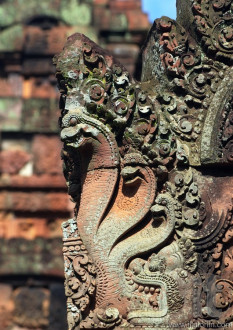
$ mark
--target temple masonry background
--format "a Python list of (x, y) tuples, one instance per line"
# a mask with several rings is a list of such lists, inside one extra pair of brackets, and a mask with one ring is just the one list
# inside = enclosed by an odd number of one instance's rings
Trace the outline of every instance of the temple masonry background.
[(63, 282), (63, 266), (61, 233), (60, 224), (71, 217), (73, 206), (67, 194), (67, 190), (61, 169), (62, 165), (59, 154), (61, 147), (58, 131), (59, 104), (59, 96), (56, 85), (55, 70), (52, 63), (53, 56), (61, 51), (67, 37), (75, 32), (81, 32), (111, 52), (125, 65), (129, 72), (134, 73), (139, 62), (139, 51), (150, 25), (146, 14), (141, 11), (141, 0), (30, 0), (0, 0), (0, 7), (0, 163), (0, 330), (41, 329), (66, 330), (66, 312)]

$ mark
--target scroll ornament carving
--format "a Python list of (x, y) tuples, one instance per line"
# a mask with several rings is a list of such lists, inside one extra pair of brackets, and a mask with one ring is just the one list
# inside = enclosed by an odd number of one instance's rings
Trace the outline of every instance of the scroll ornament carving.
[(195, 16), (195, 20), (197, 31), (201, 35), (203, 43), (209, 52), (214, 52), (217, 59), (222, 57), (226, 59), (232, 60), (231, 56), (233, 49), (233, 39), (232, 16), (232, 4), (231, 0), (213, 1), (211, 2), (204, 0), (193, 1), (192, 8)]
[(232, 163), (233, 161), (233, 109), (233, 100), (231, 99), (225, 106), (222, 112), (222, 119), (220, 128), (220, 132), (218, 140), (219, 144), (218, 157), (226, 162)]
[(75, 329), (76, 325), (80, 322), (82, 318), (81, 313), (85, 313), (90, 304), (90, 299), (94, 294), (96, 287), (96, 270), (93, 262), (88, 254), (86, 249), (78, 233), (76, 221), (72, 219), (63, 224), (64, 245), (63, 249), (65, 270), (65, 287), (67, 299), (67, 311), (68, 315), (69, 329)]
[(189, 324), (197, 322), (217, 325), (232, 322), (232, 202), (232, 93), (233, 89), (231, 67), (233, 52), (231, 47), (232, 13), (232, 1), (180, 0), (190, 16), (192, 28), (187, 32), (182, 25), (182, 17), (177, 22), (165, 17), (155, 21), (146, 43), (143, 54), (142, 82), (135, 81), (121, 64), (85, 36), (78, 34), (69, 37), (63, 52), (55, 58), (59, 88), (61, 93), (61, 138), (64, 143), (62, 154), (68, 191), (75, 205), (74, 218), (63, 224), (64, 249), (68, 321), (70, 329), (82, 329), (130, 327), (153, 328), (175, 323)]

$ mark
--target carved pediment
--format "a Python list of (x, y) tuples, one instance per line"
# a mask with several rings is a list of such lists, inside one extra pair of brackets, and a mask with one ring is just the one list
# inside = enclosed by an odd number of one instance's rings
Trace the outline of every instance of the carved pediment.
[(75, 217), (63, 225), (66, 284), (68, 300), (68, 317), (70, 329), (85, 328), (151, 327), (156, 328), (177, 324), (228, 324), (232, 319), (232, 248), (231, 244), (233, 223), (232, 212), (233, 181), (232, 172), (233, 151), (232, 66), (233, 54), (232, 1), (224, 0), (211, 2), (206, 0), (192, 1), (178, 1), (178, 21), (163, 17), (155, 21), (146, 41), (143, 51), (142, 79), (138, 83), (113, 57), (83, 35), (77, 34), (70, 37), (62, 53), (55, 58), (59, 86), (61, 93), (61, 136), (64, 146), (62, 156), (64, 160), (64, 170), (69, 192), (75, 204)]

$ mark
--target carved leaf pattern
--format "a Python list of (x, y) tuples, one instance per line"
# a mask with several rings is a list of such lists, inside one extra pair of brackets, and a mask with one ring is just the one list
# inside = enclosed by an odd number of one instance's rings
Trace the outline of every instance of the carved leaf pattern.
[[(72, 199), (75, 203), (75, 218), (63, 224), (66, 288), (69, 330), (79, 327), (88, 329), (103, 328), (160, 326), (165, 319), (170, 322), (174, 317), (184, 323), (196, 318), (204, 322), (231, 322), (233, 257), (232, 236), (232, 212), (226, 187), (219, 193), (215, 171), (200, 166), (217, 164), (226, 166), (226, 173), (230, 172), (233, 159), (233, 135), (231, 70), (233, 55), (232, 0), (192, 0), (182, 2), (193, 22), (186, 31), (182, 25), (187, 26), (184, 16), (175, 21), (165, 17), (155, 21), (145, 47), (142, 82), (136, 82), (122, 65), (110, 55), (84, 36), (77, 34), (69, 38), (63, 52), (55, 59), (61, 98), (62, 117), (61, 122), (61, 137), (64, 143), (64, 172)], [(215, 203), (218, 198), (222, 199), (218, 210)]]

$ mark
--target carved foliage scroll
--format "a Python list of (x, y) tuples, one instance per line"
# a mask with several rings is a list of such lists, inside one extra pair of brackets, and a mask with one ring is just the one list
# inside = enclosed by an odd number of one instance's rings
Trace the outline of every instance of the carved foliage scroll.
[(233, 148), (232, 89), (232, 1), (180, 0), (184, 11), (189, 7), (191, 31), (186, 31), (182, 26), (182, 18), (177, 22), (166, 17), (155, 21), (144, 48), (143, 55), (142, 81), (137, 83), (115, 59), (83, 35), (77, 34), (70, 37), (62, 53), (56, 57), (57, 75), (61, 96), (61, 137), (64, 144), (62, 155), (64, 162), (64, 171), (69, 193), (75, 205), (74, 218), (63, 224), (68, 321), (70, 329), (82, 329), (130, 327), (153, 328), (170, 325), (198, 323), (215, 326), (232, 322), (232, 266), (232, 220), (232, 152)]

